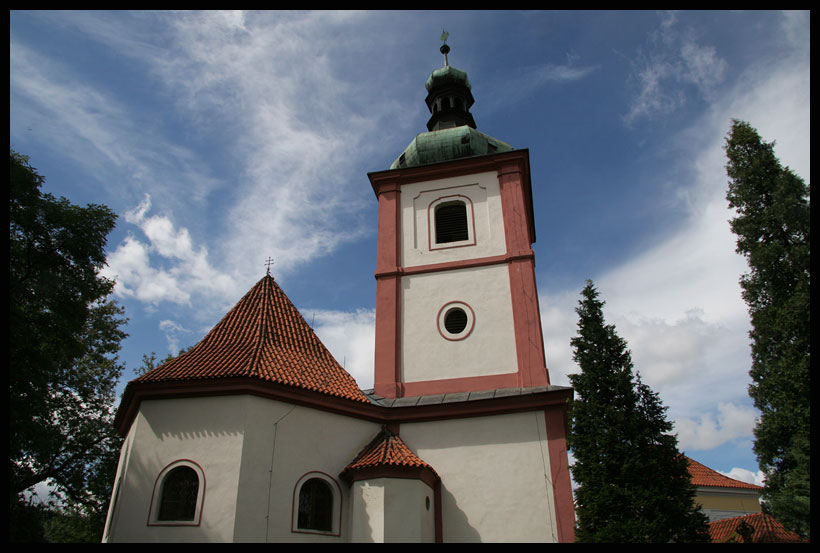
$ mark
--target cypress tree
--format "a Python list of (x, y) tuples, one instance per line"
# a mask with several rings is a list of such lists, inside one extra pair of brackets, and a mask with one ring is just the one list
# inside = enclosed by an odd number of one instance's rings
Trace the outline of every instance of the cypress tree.
[(701, 542), (708, 541), (706, 518), (694, 502), (695, 490), (688, 471), (688, 460), (677, 450), (677, 438), (670, 434), (673, 425), (665, 418), (666, 408), (655, 393), (634, 374), (631, 355), (624, 340), (617, 335), (614, 325), (605, 325), (600, 294), (589, 281), (576, 310), (579, 316), (578, 333), (571, 341), (575, 360), (582, 372), (569, 377), (577, 395), (571, 409), (571, 427), (569, 441), (575, 460), (571, 470), (576, 484), (576, 540), (582, 542), (621, 542), (638, 543)]
[(774, 153), (774, 143), (765, 143), (754, 128), (744, 121), (734, 121), (725, 145), (729, 183), (727, 199), (738, 215), (730, 222), (737, 239), (737, 252), (747, 257), (750, 271), (741, 277), (742, 295), (748, 306), (752, 325), (750, 333), (752, 354), (750, 395), (761, 414), (756, 425), (754, 449), (766, 478), (763, 495), (765, 508), (783, 524), (806, 536), (810, 536), (810, 188), (788, 168), (783, 168)]

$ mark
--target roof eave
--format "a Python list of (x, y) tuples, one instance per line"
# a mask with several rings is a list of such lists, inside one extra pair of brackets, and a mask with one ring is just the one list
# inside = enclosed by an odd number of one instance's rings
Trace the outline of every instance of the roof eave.
[(161, 382), (131, 382), (127, 386), (115, 418), (115, 427), (121, 436), (126, 436), (136, 417), (142, 401), (149, 400), (248, 394), (313, 408), (381, 424), (420, 422), (502, 414), (538, 410), (566, 410), (573, 396), (573, 388), (552, 386), (530, 393), (483, 399), (419, 405), (407, 405), (391, 407), (329, 395), (325, 393), (247, 377)]

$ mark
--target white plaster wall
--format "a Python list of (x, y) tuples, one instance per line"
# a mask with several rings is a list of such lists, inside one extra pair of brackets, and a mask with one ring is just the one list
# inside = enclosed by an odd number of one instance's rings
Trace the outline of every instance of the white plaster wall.
[[(118, 472), (122, 474), (118, 503), (114, 506), (108, 542), (341, 542), (350, 541), (350, 511), (348, 486), (337, 476), (373, 438), (381, 427), (377, 424), (263, 398), (247, 395), (143, 401), (128, 438), (134, 441)], [(189, 459), (201, 466), (205, 476), (205, 495), (200, 526), (151, 526), (147, 524), (154, 485), (161, 470), (178, 459)], [(292, 532), (294, 489), (301, 476), (313, 471), (325, 473), (336, 483), (341, 519), (337, 524), (339, 535)]]
[(118, 461), (117, 472), (115, 478), (114, 486), (108, 508), (106, 524), (102, 541), (105, 543), (110, 540), (110, 533), (116, 524), (119, 513), (117, 506), (125, 476), (127, 471), (129, 455), (137, 425), (132, 425), (124, 439)]
[[(224, 542), (232, 540), (244, 424), (244, 397), (194, 398), (143, 401), (129, 433), (133, 438), (127, 461), (120, 484), (119, 496), (109, 537), (110, 542)], [(204, 504), (199, 526), (148, 526), (153, 491), (158, 475), (167, 465), (182, 459), (194, 461), (202, 468), (205, 476)]]
[[(413, 542), (431, 543), (435, 541), (434, 509), (435, 509), (433, 490), (426, 484), (419, 480), (411, 479), (389, 478), (385, 484), (385, 541), (394, 543)], [(429, 511), (426, 507), (425, 498), (429, 498), (430, 504)]]
[[(240, 503), (238, 507), (235, 540), (258, 542), (350, 542), (350, 514), (349, 487), (337, 476), (373, 438), (381, 428), (377, 424), (305, 407), (249, 396), (245, 446), (242, 459)], [(298, 480), (308, 472), (321, 472), (330, 477), (337, 485), (336, 491), (341, 494), (341, 517), (338, 536), (292, 531), (294, 491)]]
[(400, 425), (402, 439), (421, 458), (432, 465), (442, 480), (442, 528), (444, 542), (557, 542), (557, 532), (544, 417), (542, 411)]
[[(404, 267), (456, 261), (504, 254), (506, 250), (498, 177), (495, 171), (477, 174), (402, 185), (401, 191), (401, 259)], [(429, 246), (428, 231), (428, 206), (438, 198), (452, 195), (467, 196), (472, 202), (474, 221), (475, 245), (431, 250)]]
[(273, 478), (272, 469), (274, 454), (274, 441), (278, 422), (293, 412), (293, 405), (250, 396), (246, 400), (245, 433), (239, 478), (239, 486), (234, 541), (243, 542), (265, 542), (270, 538), (268, 530), (269, 512)]
[(351, 541), (357, 543), (384, 543), (385, 539), (385, 491), (383, 479), (355, 481), (351, 487), (351, 514), (352, 518)]
[[(375, 543), (431, 543), (435, 541), (434, 502), (433, 490), (421, 480), (398, 478), (376, 478), (368, 480), (354, 482), (351, 488), (351, 511), (354, 515), (353, 528), (351, 535), (352, 541), (362, 543), (368, 542)], [(429, 497), (429, 510), (426, 506)]]
[[(509, 373), (517, 371), (517, 363), (508, 266), (496, 265), (406, 276), (402, 278), (401, 303), (402, 316), (401, 333), (401, 356), (403, 382), (411, 382)], [(462, 340), (447, 340), (439, 333), (438, 316), (441, 307), (452, 300), (467, 303), (474, 312), (474, 326), (470, 335)]]

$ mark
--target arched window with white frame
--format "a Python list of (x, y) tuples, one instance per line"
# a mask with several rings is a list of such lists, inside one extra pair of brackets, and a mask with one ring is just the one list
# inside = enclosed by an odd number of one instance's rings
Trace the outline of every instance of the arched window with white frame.
[(294, 490), (293, 515), (292, 532), (318, 533), (332, 535), (340, 535), (341, 507), (341, 490), (337, 482), (332, 477), (317, 471), (308, 473), (302, 476), (297, 483)]
[(471, 200), (467, 196), (455, 195), (437, 199), (429, 205), (428, 210), (429, 215), (430, 249), (437, 249), (451, 247), (475, 245), (473, 205)]
[(189, 460), (178, 460), (166, 466), (157, 478), (155, 485), (149, 517), (149, 525), (200, 525), (202, 506), (204, 500), (205, 484), (204, 473), (198, 464)]

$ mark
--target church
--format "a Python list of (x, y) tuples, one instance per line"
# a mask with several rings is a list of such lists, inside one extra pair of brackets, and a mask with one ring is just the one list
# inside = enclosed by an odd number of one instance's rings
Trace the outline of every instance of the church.
[(445, 63), (427, 79), (428, 131), (418, 135), (388, 169), (368, 174), (378, 205), (377, 280), (374, 389), (363, 391), (327, 350), (271, 275), (264, 275), (194, 348), (128, 383), (115, 422), (124, 439), (103, 540), (111, 542), (574, 542), (574, 509), (567, 455), (567, 410), (573, 389), (551, 385), (546, 365), (534, 268), (535, 232), (528, 149), (517, 149), (477, 130), (470, 108), (474, 101), (467, 73), (449, 65), (447, 43), (441, 49)]

